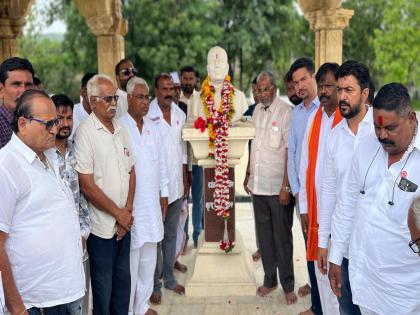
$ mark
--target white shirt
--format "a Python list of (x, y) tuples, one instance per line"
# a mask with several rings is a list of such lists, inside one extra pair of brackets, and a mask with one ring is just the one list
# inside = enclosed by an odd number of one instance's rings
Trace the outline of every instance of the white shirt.
[(171, 124), (169, 125), (163, 117), (163, 114), (155, 98), (151, 103), (147, 117), (154, 121), (158, 128), (160, 136), (162, 141), (161, 145), (165, 150), (166, 162), (169, 181), (169, 203), (171, 203), (182, 197), (184, 193), (183, 176), (183, 164), (187, 164), (187, 153), (186, 144), (182, 139), (182, 129), (186, 121), (186, 117), (184, 113), (176, 104), (172, 102), (171, 107)]
[(141, 135), (135, 120), (128, 113), (120, 118), (120, 122), (127, 130), (131, 146), (136, 159), (135, 172), (136, 170), (136, 187), (134, 201), (134, 223), (131, 232), (131, 248), (140, 248), (145, 242), (160, 242), (163, 238), (163, 227), (162, 214), (160, 204), (160, 197), (167, 197), (169, 180), (167, 175), (165, 151), (161, 141), (158, 129), (152, 120), (144, 116), (142, 131)]
[(284, 102), (277, 96), (271, 105), (265, 111), (263, 103), (258, 104), (255, 109), (252, 117), (252, 121), (256, 129), (256, 135), (251, 144), (250, 167), (250, 176), (248, 184), (248, 188), (256, 195), (279, 195), (283, 180), (286, 163), (288, 133), (290, 126), (292, 106)]
[[(95, 184), (120, 208), (126, 206), (129, 189), (129, 185), (130, 173), (135, 161), (129, 142), (127, 132), (124, 127), (122, 127), (117, 119), (113, 119), (114, 133), (111, 133), (100, 121), (92, 111), (88, 118), (80, 125), (75, 135), (75, 143), (76, 171), (82, 174), (93, 174)], [(109, 239), (113, 237), (116, 231), (115, 218), (109, 214), (97, 208), (89, 202), (89, 206), (91, 217), (91, 233), (97, 236), (105, 239)]]
[[(322, 106), (322, 118), (319, 139), (317, 161), (315, 171), (315, 184), (318, 207), (318, 211), (320, 207), (318, 202), (320, 202), (322, 178), (324, 177), (324, 165), (326, 146), (328, 135), (331, 129), (335, 114), (334, 112), (329, 118)], [(308, 119), (308, 122), (302, 144), (302, 149), (299, 173), (299, 181), (301, 185), (299, 192), (299, 209), (301, 214), (308, 214), (308, 210), (306, 184), (306, 175), (308, 164), (308, 156), (309, 134), (317, 111), (314, 111)], [(319, 211), (318, 216), (319, 218)]]
[(45, 168), (44, 164), (38, 159), (36, 153), (23, 143), (14, 133), (11, 140), (0, 152), (0, 189), (1, 193), (0, 212), (0, 230), (8, 234), (5, 244), (5, 249), (9, 259), (15, 284), (26, 308), (54, 306), (75, 301), (84, 295), (84, 273), (82, 261), (81, 233), (73, 196), (70, 189), (60, 177), (54, 148), (44, 152), (49, 162), (49, 169)]
[(72, 139), (74, 136), (75, 132), (80, 124), (88, 117), (89, 117), (89, 115), (83, 106), (83, 104), (82, 103), (78, 103), (74, 105), (73, 112), (73, 127), (71, 137)]
[(328, 136), (327, 142), (326, 155), (324, 165), (324, 176), (322, 181), (321, 194), (318, 198), (320, 201), (320, 206), (318, 210), (318, 222), (319, 226), (318, 235), (318, 244), (320, 248), (327, 248), (331, 232), (331, 224), (333, 213), (335, 209), (338, 196), (341, 191), (345, 191), (346, 187), (346, 180), (349, 168), (351, 164), (353, 155), (360, 142), (367, 136), (374, 133), (373, 114), (372, 108), (369, 108), (364, 118), (359, 124), (357, 134), (353, 134), (345, 118), (331, 130)]
[(126, 114), (128, 110), (128, 103), (127, 96), (127, 92), (122, 90), (118, 88), (115, 94), (119, 96), (119, 98), (117, 102), (116, 118), (119, 118)]
[[(334, 216), (339, 218), (332, 227), (332, 245), (330, 252), (329, 260), (334, 263), (340, 265), (344, 254), (349, 244), (349, 267), (350, 281), (354, 303), (381, 314), (393, 314), (397, 315), (420, 314), (420, 263), (418, 255), (412, 252), (408, 245), (411, 239), (407, 223), (408, 210), (414, 198), (420, 195), (420, 188), (416, 188), (415, 192), (409, 192), (401, 190), (398, 185), (401, 179), (401, 174), (405, 175), (407, 179), (416, 185), (420, 185), (420, 136), (416, 137), (415, 146), (410, 157), (388, 166), (388, 155), (383, 149), (375, 136), (371, 135), (363, 140), (355, 152), (346, 189), (340, 194)], [(393, 201), (395, 205), (389, 205), (388, 201)], [(364, 190), (365, 194), (359, 192)]]

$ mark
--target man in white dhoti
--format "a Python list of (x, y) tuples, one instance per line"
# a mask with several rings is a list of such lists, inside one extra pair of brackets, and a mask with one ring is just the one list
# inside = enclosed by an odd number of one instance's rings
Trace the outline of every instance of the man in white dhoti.
[(381, 88), (373, 102), (373, 119), (376, 136), (366, 137), (359, 145), (352, 162), (346, 189), (340, 194), (335, 212), (339, 218), (332, 227), (332, 245), (329, 256), (330, 266), (329, 275), (332, 289), (338, 297), (341, 293), (341, 261), (349, 245), (349, 274), (354, 303), (359, 305), (362, 314), (381, 314), (408, 315), (420, 314), (420, 280), (419, 257), (407, 246), (411, 239), (407, 221), (408, 210), (413, 200), (420, 195), (420, 173), (417, 168), (420, 163), (420, 138), (417, 133), (417, 121), (407, 89), (400, 83), (390, 83)]
[(131, 277), (131, 290), (129, 314), (158, 314), (153, 310), (149, 308), (148, 300), (153, 290), (153, 278), (156, 264), (157, 250), (157, 243), (163, 239), (163, 226), (162, 213), (165, 217), (168, 204), (168, 182), (167, 171), (164, 153), (164, 148), (161, 144), (159, 133), (154, 123), (146, 116), (149, 109), (149, 88), (146, 81), (138, 77), (134, 77), (129, 80), (127, 87), (128, 113), (121, 117), (120, 121), (127, 129), (131, 146), (136, 159), (136, 189), (133, 208), (134, 222), (131, 233), (130, 267)]

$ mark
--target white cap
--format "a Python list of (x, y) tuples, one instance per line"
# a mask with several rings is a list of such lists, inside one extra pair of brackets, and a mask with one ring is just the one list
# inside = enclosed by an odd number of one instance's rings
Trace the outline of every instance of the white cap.
[(180, 82), (179, 75), (177, 71), (174, 71), (170, 73), (171, 76), (174, 83), (175, 84), (180, 84)]

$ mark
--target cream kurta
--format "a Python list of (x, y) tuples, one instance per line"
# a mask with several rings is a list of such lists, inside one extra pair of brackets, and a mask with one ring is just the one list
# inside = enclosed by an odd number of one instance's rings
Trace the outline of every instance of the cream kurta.
[(164, 197), (168, 196), (168, 180), (166, 164), (165, 150), (159, 135), (159, 132), (153, 121), (146, 117), (143, 120), (143, 126), (141, 135), (134, 119), (128, 113), (120, 118), (121, 125), (124, 125), (128, 132), (131, 147), (136, 158), (136, 187), (134, 201), (134, 223), (131, 232), (131, 249), (140, 248), (144, 243), (149, 242), (157, 243), (163, 239), (163, 227), (162, 214), (160, 204), (160, 196)]
[[(82, 174), (93, 174), (95, 183), (117, 206), (121, 208), (125, 206), (127, 201), (129, 186), (130, 173), (135, 160), (131, 150), (126, 130), (122, 127), (117, 119), (113, 119), (114, 133), (111, 133), (99, 120), (93, 112), (92, 112), (88, 118), (80, 125), (75, 135), (75, 149), (76, 165), (75, 169)], [(115, 218), (109, 214), (97, 208), (89, 202), (89, 208), (91, 212), (91, 233), (99, 237), (107, 239), (112, 238), (116, 231)]]

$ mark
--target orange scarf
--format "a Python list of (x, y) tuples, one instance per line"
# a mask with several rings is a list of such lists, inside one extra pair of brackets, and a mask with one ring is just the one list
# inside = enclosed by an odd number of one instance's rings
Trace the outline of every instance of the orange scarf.
[[(306, 187), (307, 195), (308, 217), (309, 222), (308, 225), (307, 254), (307, 261), (316, 261), (318, 252), (318, 229), (317, 212), (318, 212), (315, 180), (316, 168), (319, 145), (319, 141), (322, 119), (322, 106), (319, 106), (314, 118), (309, 135), (308, 148), (308, 165), (306, 173)], [(333, 129), (343, 118), (338, 107), (337, 107), (335, 111), (332, 127)]]

